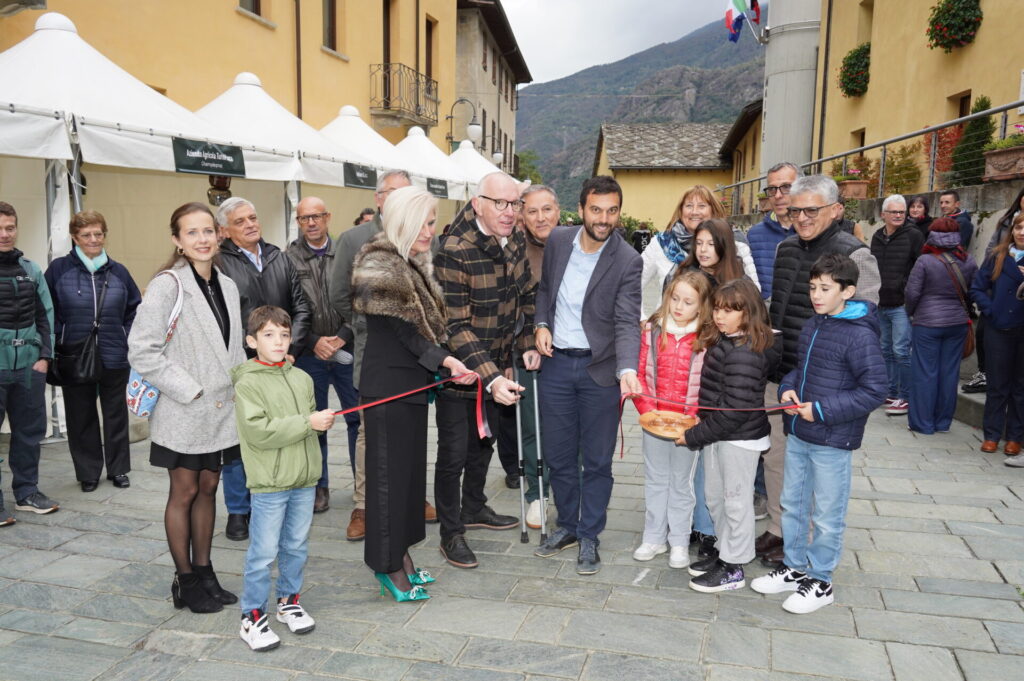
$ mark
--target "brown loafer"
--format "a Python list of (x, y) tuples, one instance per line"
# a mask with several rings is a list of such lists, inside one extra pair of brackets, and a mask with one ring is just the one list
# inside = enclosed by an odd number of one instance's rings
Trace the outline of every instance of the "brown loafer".
[(346, 531), (346, 539), (349, 541), (360, 541), (364, 539), (366, 530), (365, 513), (364, 509), (355, 508), (352, 512), (349, 524)]
[(425, 523), (431, 524), (438, 523), (437, 513), (435, 508), (427, 501), (425, 499), (424, 517)]
[(765, 531), (764, 533), (755, 539), (755, 556), (762, 557), (770, 552), (783, 546), (783, 538), (775, 535), (769, 531)]
[(1021, 453), (1021, 443), (1014, 441), (1008, 441), (1005, 446), (1004, 453), (1009, 456), (1015, 456)]
[(998, 442), (989, 440), (984, 440), (980, 447), (980, 451), (988, 453), (993, 453), (997, 451), (998, 447)]

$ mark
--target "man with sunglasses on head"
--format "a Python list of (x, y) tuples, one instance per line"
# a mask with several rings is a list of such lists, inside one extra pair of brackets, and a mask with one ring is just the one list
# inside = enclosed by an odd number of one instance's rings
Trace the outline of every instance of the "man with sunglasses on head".
[(772, 205), (772, 211), (765, 216), (763, 220), (749, 229), (747, 239), (755, 265), (762, 296), (766, 300), (771, 298), (774, 263), (777, 246), (786, 238), (792, 234), (792, 222), (788, 214), (791, 186), (796, 179), (803, 176), (802, 170), (795, 164), (784, 161), (773, 166), (767, 171), (765, 191)]
[[(881, 281), (876, 260), (865, 243), (843, 228), (844, 205), (840, 199), (838, 187), (831, 178), (819, 174), (794, 178), (789, 191), (787, 213), (794, 233), (778, 244), (773, 266), (772, 290), (769, 315), (772, 327), (783, 334), (783, 357), (772, 380), (776, 384), (784, 375), (797, 366), (799, 338), (805, 322), (815, 314), (810, 298), (809, 277), (812, 265), (823, 255), (837, 253), (850, 257), (858, 267), (857, 299), (878, 304)], [(769, 518), (767, 530), (755, 540), (755, 551), (765, 565), (780, 565), (784, 555), (780, 498), (782, 489), (785, 449), (781, 424), (773, 424), (771, 448), (763, 454), (765, 483)], [(773, 393), (776, 386), (772, 385), (768, 390)]]
[[(513, 380), (513, 348), (520, 352), (527, 371), (537, 370), (541, 361), (533, 343), (533, 319), (536, 284), (532, 280), (524, 233), (514, 227), (523, 204), (517, 182), (505, 173), (495, 172), (482, 177), (472, 201), (472, 212), (464, 211), (453, 222), (435, 258), (435, 275), (445, 295), (449, 351), (479, 376), (486, 393), (483, 408), (495, 433), (500, 419), (496, 404), (512, 405), (518, 401), (522, 387)], [(483, 528), (492, 530), (513, 529), (520, 521), (517, 517), (497, 514), (488, 506), (484, 488), (493, 449), (494, 437), (479, 438), (475, 416), (476, 385), (447, 387), (438, 394), (436, 409), (438, 444), (435, 471), (435, 499), (440, 526), (440, 551), (448, 563), (459, 568), (475, 568), (479, 562), (465, 540), (465, 529)]]

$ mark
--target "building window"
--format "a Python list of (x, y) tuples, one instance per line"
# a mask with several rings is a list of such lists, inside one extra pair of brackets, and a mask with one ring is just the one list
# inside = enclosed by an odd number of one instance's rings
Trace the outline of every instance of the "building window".
[(495, 66), (492, 70), (492, 84), (497, 84), (497, 72), (499, 69), (499, 67), (496, 48), (492, 48), (492, 64)]
[(481, 149), (486, 150), (487, 148), (486, 142), (487, 126), (487, 114), (485, 109), (481, 108), (482, 114), (482, 132), (483, 138), (481, 141)]
[(337, 4), (337, 0), (323, 0), (323, 46), (334, 51), (338, 51), (337, 30), (337, 15), (338, 11)]
[(483, 44), (482, 55), (482, 67), (484, 71), (488, 71), (488, 51), (489, 53), (488, 47), (485, 40)]
[(498, 84), (498, 89), (499, 97), (503, 89), (504, 83), (504, 69), (497, 69), (498, 81), (497, 86)]
[(958, 108), (958, 117), (964, 117), (970, 114), (971, 110), (971, 93), (969, 92), (959, 97)]
[(261, 0), (239, 0), (239, 7), (255, 15), (262, 16), (261, 7)]
[(425, 75), (429, 78), (433, 78), (433, 68), (435, 56), (436, 42), (437, 21), (436, 21), (427, 16), (425, 24)]
[(497, 136), (496, 122), (492, 119), (491, 126), (491, 149), (492, 153), (497, 149), (500, 141)]

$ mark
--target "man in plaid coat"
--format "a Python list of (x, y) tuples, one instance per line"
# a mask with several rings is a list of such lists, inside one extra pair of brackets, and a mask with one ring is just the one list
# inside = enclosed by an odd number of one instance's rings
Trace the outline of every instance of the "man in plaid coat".
[[(445, 294), (448, 317), (448, 346), (452, 353), (480, 376), (487, 393), (484, 405), (488, 420), (496, 429), (499, 418), (496, 404), (515, 404), (523, 388), (512, 380), (513, 350), (517, 342), (528, 370), (539, 368), (540, 358), (533, 346), (532, 322), (535, 296), (523, 232), (515, 229), (516, 217), (522, 207), (517, 182), (505, 173), (495, 172), (482, 178), (472, 202), (473, 218), (467, 212), (458, 216), (445, 237), (435, 258), (435, 274)], [(475, 426), (475, 387), (453, 386), (438, 394), (436, 417), (439, 443), (435, 468), (435, 502), (440, 523), (441, 553), (450, 564), (464, 569), (479, 565), (464, 536), (466, 528), (510, 529), (518, 525), (518, 518), (496, 514), (486, 503), (484, 487), (492, 453), (493, 438), (480, 439)]]

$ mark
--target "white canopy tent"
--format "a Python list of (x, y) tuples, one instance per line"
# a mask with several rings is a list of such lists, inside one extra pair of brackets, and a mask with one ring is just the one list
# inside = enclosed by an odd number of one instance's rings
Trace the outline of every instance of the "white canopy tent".
[(362, 119), (359, 111), (355, 106), (348, 105), (341, 107), (337, 117), (320, 130), (321, 134), (336, 143), (345, 145), (362, 156), (371, 160), (373, 166), (385, 170), (402, 169), (412, 173), (411, 169), (405, 167), (407, 161), (394, 145), (381, 135)]
[(471, 140), (466, 140), (461, 142), (456, 150), (451, 153), (450, 158), (460, 169), (471, 185), (471, 189), (475, 190), (475, 187), (484, 176), (488, 174), (501, 171), (498, 167), (484, 158), (476, 149)]
[(405, 167), (415, 174), (428, 179), (441, 180), (447, 183), (448, 198), (461, 200), (466, 198), (466, 185), (467, 179), (457, 165), (442, 151), (429, 140), (421, 127), (414, 126), (409, 129), (406, 137), (395, 146), (406, 160)]

